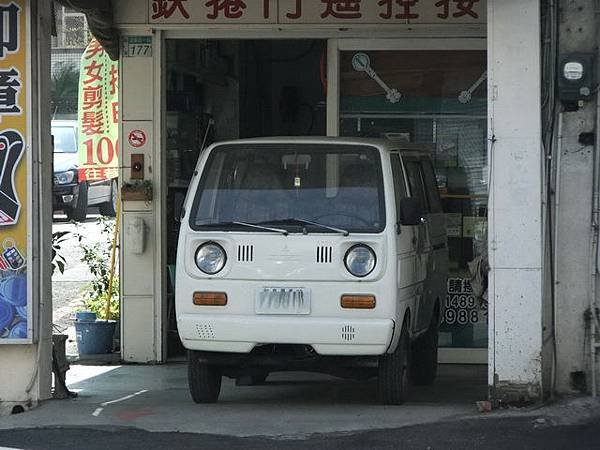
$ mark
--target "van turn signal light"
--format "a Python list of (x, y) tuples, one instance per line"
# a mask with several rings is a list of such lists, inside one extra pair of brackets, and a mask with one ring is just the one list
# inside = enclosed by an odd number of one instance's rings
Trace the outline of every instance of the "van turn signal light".
[(223, 306), (227, 305), (227, 294), (218, 292), (195, 292), (193, 296), (193, 301), (194, 305), (201, 306)]
[(342, 308), (351, 309), (374, 309), (376, 305), (376, 300), (375, 296), (371, 295), (343, 295), (341, 298), (341, 304)]

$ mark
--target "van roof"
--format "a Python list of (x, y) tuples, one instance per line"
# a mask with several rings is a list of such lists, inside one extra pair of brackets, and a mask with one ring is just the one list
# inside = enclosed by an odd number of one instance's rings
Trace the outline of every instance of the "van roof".
[(254, 145), (269, 144), (316, 144), (331, 145), (335, 144), (354, 145), (367, 145), (374, 146), (388, 152), (397, 151), (404, 153), (413, 153), (416, 155), (431, 155), (435, 150), (435, 144), (420, 144), (410, 143), (379, 138), (328, 137), (309, 137), (305, 136), (291, 137), (273, 137), (242, 139), (214, 143), (211, 147), (221, 145), (246, 145), (250, 144)]

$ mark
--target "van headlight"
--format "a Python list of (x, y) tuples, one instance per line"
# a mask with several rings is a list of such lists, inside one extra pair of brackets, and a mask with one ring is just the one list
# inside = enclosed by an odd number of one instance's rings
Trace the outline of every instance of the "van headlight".
[(374, 251), (366, 245), (362, 244), (358, 244), (350, 248), (346, 253), (344, 260), (345, 265), (348, 271), (353, 275), (357, 277), (365, 277), (373, 271), (376, 265), (376, 256)]
[(198, 268), (203, 272), (209, 275), (213, 275), (221, 271), (225, 266), (227, 259), (225, 251), (219, 244), (212, 242), (208, 242), (201, 245), (196, 252), (195, 257), (195, 262)]

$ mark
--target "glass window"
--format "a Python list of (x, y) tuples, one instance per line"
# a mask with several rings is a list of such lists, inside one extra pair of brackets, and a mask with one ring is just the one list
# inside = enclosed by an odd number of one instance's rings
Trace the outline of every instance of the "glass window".
[(418, 162), (413, 160), (405, 160), (405, 166), (407, 170), (407, 174), (412, 197), (414, 197), (418, 200), (423, 211), (429, 211), (429, 206), (428, 204), (425, 190), (421, 176), (420, 166)]
[(430, 212), (435, 214), (443, 212), (439, 194), (437, 187), (437, 180), (434, 172), (433, 167), (430, 161), (421, 161), (422, 174), (424, 179), (428, 201), (430, 208)]
[[(433, 168), (425, 164), (421, 169), (423, 179), (428, 186), (435, 179), (439, 193), (416, 190), (416, 196), (435, 213), (440, 211), (440, 201), (445, 218), (449, 256), (449, 279), (447, 285), (446, 312), (441, 322), (440, 346), (486, 348), (488, 343), (487, 316), (487, 280), (474, 284), (474, 267), (485, 267), (487, 263), (487, 205), (488, 201), (487, 136), (487, 53), (480, 50), (439, 50), (422, 51), (398, 50), (373, 51), (369, 50), (340, 51), (340, 96), (339, 100), (340, 134), (344, 136), (386, 138), (399, 142), (399, 148), (405, 143), (432, 153)], [(390, 90), (398, 90), (403, 97), (391, 95), (363, 69), (366, 62)], [(411, 172), (404, 157), (407, 178), (412, 173), (411, 186), (418, 180), (416, 167)]]
[(397, 216), (397, 222), (401, 221), (399, 217), (400, 211), (400, 205), (402, 198), (407, 196), (406, 192), (406, 188), (404, 175), (399, 155), (395, 154), (391, 154), (391, 165), (394, 179), (396, 212)]
[(296, 144), (284, 145), (270, 144), (261, 146), (231, 145), (219, 147), (212, 152), (204, 168), (190, 220), (191, 227), (196, 230), (233, 230), (248, 231), (248, 227), (232, 222), (242, 222), (286, 229), (291, 232), (313, 231), (313, 227), (322, 232), (332, 231), (302, 221), (308, 221), (353, 232), (377, 233), (385, 229), (385, 213), (380, 151), (370, 146), (328, 145), (321, 146)]
[(52, 133), (54, 140), (54, 153), (77, 153), (77, 148), (75, 136), (75, 129), (72, 127), (52, 127)]

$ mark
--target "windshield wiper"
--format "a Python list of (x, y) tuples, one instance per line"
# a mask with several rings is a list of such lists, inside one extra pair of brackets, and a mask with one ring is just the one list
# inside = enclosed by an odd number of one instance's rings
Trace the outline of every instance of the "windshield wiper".
[(348, 237), (349, 233), (350, 235), (349, 231), (342, 229), (311, 221), (303, 219), (291, 218), (286, 219), (272, 221), (264, 222), (261, 223), (270, 224), (298, 223), (306, 225), (310, 225), (330, 230)]
[(248, 227), (258, 229), (280, 233), (286, 236), (290, 233), (286, 230), (278, 228), (274, 228), (256, 224), (237, 221), (233, 221), (231, 222), (225, 222), (204, 224), (200, 224), (197, 226), (204, 227), (227, 227), (235, 225)]

